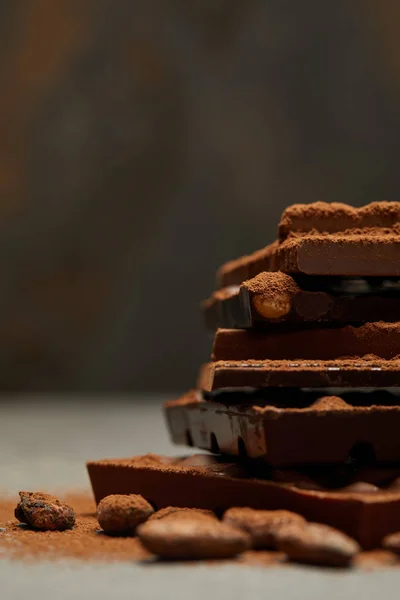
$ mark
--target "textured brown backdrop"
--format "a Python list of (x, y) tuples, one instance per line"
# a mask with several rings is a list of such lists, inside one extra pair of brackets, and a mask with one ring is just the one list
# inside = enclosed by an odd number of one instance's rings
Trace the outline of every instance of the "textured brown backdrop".
[(4, 0), (0, 2), (0, 270), (0, 387), (8, 389), (102, 390), (183, 389), (193, 383), (197, 367), (207, 356), (210, 340), (204, 335), (197, 303), (212, 289), (215, 268), (220, 262), (272, 241), (281, 208), (294, 201), (339, 200), (360, 204), (377, 199), (400, 199), (399, 147), (400, 45), (398, 40), (399, 2), (367, 0), (263, 0)]

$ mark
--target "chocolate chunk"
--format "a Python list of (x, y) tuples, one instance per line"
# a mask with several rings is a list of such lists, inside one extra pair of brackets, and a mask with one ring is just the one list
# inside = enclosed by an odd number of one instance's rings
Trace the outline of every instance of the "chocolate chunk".
[[(252, 470), (252, 465), (248, 465), (248, 476), (232, 477), (229, 473), (233, 461), (224, 462), (223, 457), (213, 457), (216, 469), (211, 465), (199, 467), (182, 464), (182, 460), (166, 458), (162, 461), (150, 463), (143, 456), (127, 459), (110, 459), (88, 463), (87, 467), (97, 503), (106, 495), (117, 494), (139, 493), (159, 509), (170, 506), (192, 507), (212, 510), (218, 514), (234, 506), (241, 506), (269, 510), (286, 510), (298, 513), (307, 519), (324, 523), (341, 530), (357, 540), (363, 548), (373, 548), (379, 546), (383, 537), (390, 533), (400, 531), (400, 492), (398, 488), (392, 490), (389, 483), (400, 476), (400, 468), (390, 470), (380, 467), (356, 472), (349, 464), (346, 470), (342, 467), (305, 468), (294, 472), (286, 471), (284, 480), (280, 481), (283, 471), (262, 472), (262, 477)], [(380, 489), (376, 492), (343, 491), (344, 486), (358, 482), (374, 483)], [(301, 481), (315, 481), (314, 489), (304, 489)], [(225, 463), (227, 467), (227, 474), (223, 473)]]
[(344, 327), (336, 328), (301, 329), (274, 333), (252, 330), (219, 329), (216, 334), (213, 349), (212, 360), (264, 360), (301, 359), (334, 360), (343, 357), (359, 357), (369, 354), (373, 354), (379, 358), (390, 359), (400, 355), (400, 322), (388, 323), (382, 322), (369, 323), (356, 327), (348, 325)]
[(105, 533), (113, 535), (133, 535), (137, 526), (147, 520), (153, 514), (154, 510), (150, 504), (141, 496), (136, 494), (131, 494), (127, 495), (110, 495), (102, 499), (97, 508), (97, 518), (101, 527)]
[(400, 202), (374, 202), (358, 208), (342, 203), (334, 203), (317, 202), (308, 204), (295, 204), (287, 208), (282, 214), (278, 229), (280, 239), (284, 239), (294, 233), (304, 233), (313, 231), (330, 233), (341, 232), (352, 229), (387, 228), (392, 228), (397, 225), (400, 220)]
[(270, 331), (282, 331), (284, 325), (316, 324), (328, 322), (332, 324), (373, 322), (381, 320), (384, 315), (385, 321), (400, 321), (400, 285), (398, 279), (378, 278), (365, 279), (361, 278), (354, 279), (330, 277), (297, 276), (296, 278), (279, 272), (263, 272), (252, 279), (245, 281), (240, 285), (218, 290), (203, 304), (206, 326), (211, 330), (218, 328), (236, 329), (253, 327), (264, 328)]
[(20, 501), (15, 510), (15, 516), (20, 522), (25, 523), (38, 530), (63, 530), (72, 528), (75, 523), (75, 515), (74, 511), (70, 506), (51, 495), (40, 492), (31, 492), (19, 491)]
[(235, 403), (230, 402), (230, 393), (219, 394), (213, 401), (206, 401), (193, 391), (177, 400), (166, 403), (165, 408), (167, 420), (173, 443), (184, 444), (190, 439), (191, 445), (212, 451), (266, 460), (272, 466), (279, 467), (303, 464), (322, 463), (328, 464), (344, 462), (349, 459), (366, 464), (375, 462), (400, 461), (400, 446), (398, 442), (398, 433), (400, 426), (400, 404), (397, 396), (386, 393), (362, 393), (344, 394), (340, 397), (332, 396), (320, 396), (316, 393), (270, 389), (258, 396), (233, 394)]
[(283, 510), (268, 511), (266, 510), (257, 510), (247, 507), (233, 507), (225, 512), (222, 521), (236, 528), (241, 529), (250, 535), (252, 540), (252, 547), (259, 549), (276, 549), (276, 536), (278, 531), (282, 526), (293, 523), (304, 524), (305, 520), (302, 516), (292, 512)]
[(293, 523), (279, 528), (276, 534), (276, 542), (279, 550), (283, 552), (288, 556), (290, 560), (297, 562), (333, 566), (348, 566), (355, 555), (359, 552), (360, 548), (356, 541), (343, 533), (329, 526), (317, 523), (305, 523), (303, 524)]
[(203, 520), (196, 518), (191, 519), (182, 518), (153, 520), (140, 526), (137, 531), (138, 537), (146, 549), (159, 557), (171, 559), (198, 559), (229, 558), (241, 553), (250, 547), (250, 536), (242, 531), (213, 519)]
[(396, 358), (388, 360), (384, 360), (372, 355), (368, 355), (360, 358), (356, 358), (329, 360), (274, 360), (218, 361), (205, 364), (201, 369), (198, 380), (198, 388), (207, 391), (229, 388), (293, 387), (398, 387), (400, 383), (400, 359)]

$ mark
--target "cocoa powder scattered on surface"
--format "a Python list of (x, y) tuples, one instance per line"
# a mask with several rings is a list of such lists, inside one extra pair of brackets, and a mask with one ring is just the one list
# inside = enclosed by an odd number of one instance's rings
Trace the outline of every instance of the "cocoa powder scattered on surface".
[(62, 531), (36, 531), (25, 525), (19, 524), (13, 515), (16, 502), (15, 498), (11, 497), (0, 500), (0, 557), (9, 559), (40, 560), (72, 559), (115, 562), (149, 559), (150, 555), (143, 547), (137, 538), (111, 537), (100, 532), (100, 527), (95, 516), (95, 505), (91, 493), (69, 494), (61, 498), (75, 509), (76, 515), (76, 523), (73, 529)]
[[(63, 531), (36, 531), (18, 522), (13, 515), (17, 497), (10, 496), (0, 499), (0, 559), (31, 561), (53, 561), (65, 559), (72, 559), (88, 562), (120, 562), (147, 561), (155, 558), (141, 544), (136, 537), (112, 537), (101, 533), (95, 514), (95, 504), (91, 492), (86, 493), (72, 493), (57, 496), (73, 507), (76, 513), (76, 523), (74, 529)], [(219, 561), (206, 561), (209, 566), (234, 562), (239, 565), (274, 567), (289, 564), (283, 552), (249, 550), (236, 558)], [(382, 568), (400, 564), (399, 559), (394, 553), (378, 549), (370, 552), (361, 552), (352, 563), (357, 567), (365, 569)]]

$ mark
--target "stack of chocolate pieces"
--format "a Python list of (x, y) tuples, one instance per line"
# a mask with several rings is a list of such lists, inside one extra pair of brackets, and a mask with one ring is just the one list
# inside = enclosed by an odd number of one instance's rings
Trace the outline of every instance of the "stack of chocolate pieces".
[(97, 501), (109, 493), (140, 493), (159, 508), (170, 505), (210, 509), (219, 513), (235, 505), (263, 509), (286, 509), (300, 514), (308, 520), (334, 526), (357, 540), (363, 548), (379, 547), (384, 536), (400, 530), (400, 360), (400, 202), (377, 202), (358, 209), (341, 203), (294, 205), (285, 210), (279, 224), (277, 241), (261, 250), (223, 265), (218, 272), (218, 290), (203, 304), (208, 329), (216, 330), (211, 361), (201, 368), (196, 389), (165, 405), (167, 419), (173, 442), (209, 450), (214, 454), (177, 459), (150, 456), (126, 460), (89, 463), (89, 471)]

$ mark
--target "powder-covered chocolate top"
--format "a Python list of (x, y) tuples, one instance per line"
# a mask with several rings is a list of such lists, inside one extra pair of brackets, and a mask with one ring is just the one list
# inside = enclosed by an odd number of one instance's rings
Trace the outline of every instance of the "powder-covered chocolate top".
[(400, 202), (384, 202), (374, 202), (359, 208), (342, 203), (332, 203), (318, 202), (307, 204), (295, 204), (287, 208), (282, 214), (278, 229), (280, 240), (284, 239), (290, 235), (296, 233), (300, 234), (310, 232), (329, 233), (342, 232), (352, 229), (366, 229), (393, 228), (400, 220)]
[(302, 273), (311, 275), (368, 276), (396, 276), (400, 274), (400, 202), (375, 202), (360, 208), (355, 208), (345, 204), (317, 202), (309, 204), (296, 204), (287, 208), (282, 215), (279, 225), (279, 240), (251, 254), (225, 263), (217, 273), (218, 287), (237, 285), (263, 271), (281, 271), (287, 273)]

